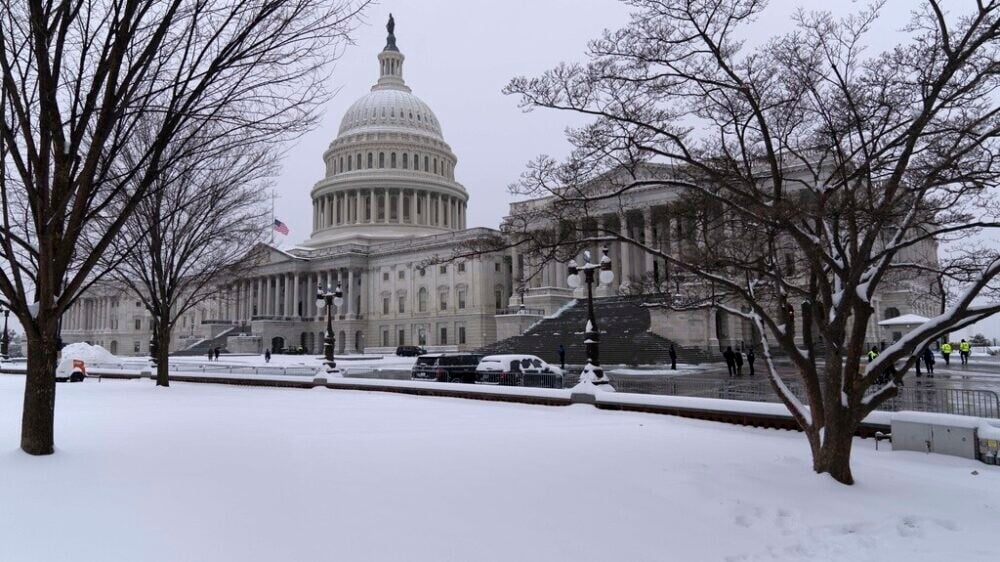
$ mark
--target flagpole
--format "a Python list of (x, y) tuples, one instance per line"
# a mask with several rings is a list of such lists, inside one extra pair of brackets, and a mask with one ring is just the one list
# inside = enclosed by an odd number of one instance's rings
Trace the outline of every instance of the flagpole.
[(275, 205), (275, 201), (276, 195), (272, 188), (271, 197), (271, 206), (270, 235), (270, 245), (274, 248), (275, 216), (274, 209)]

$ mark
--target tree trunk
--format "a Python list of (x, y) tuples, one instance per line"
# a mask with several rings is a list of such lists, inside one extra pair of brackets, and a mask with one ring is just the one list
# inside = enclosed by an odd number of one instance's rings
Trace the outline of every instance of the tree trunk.
[(157, 361), (156, 386), (169, 387), (169, 364), (170, 334), (169, 327), (165, 328), (161, 324), (159, 333), (157, 353)]
[[(853, 424), (841, 422), (833, 422), (828, 418), (828, 426), (821, 433), (824, 437), (818, 451), (814, 451), (814, 470), (818, 473), (827, 473), (837, 481), (851, 486), (854, 482), (850, 464), (850, 459), (854, 435), (854, 429)], [(849, 414), (845, 412), (838, 415), (845, 416)]]
[(57, 327), (55, 322), (39, 320), (39, 329), (43, 331), (40, 337), (29, 332), (27, 346), (27, 369), (22, 418), (21, 449), (30, 455), (46, 455), (54, 453), (54, 415), (56, 384), (55, 377), (59, 350), (57, 344)]

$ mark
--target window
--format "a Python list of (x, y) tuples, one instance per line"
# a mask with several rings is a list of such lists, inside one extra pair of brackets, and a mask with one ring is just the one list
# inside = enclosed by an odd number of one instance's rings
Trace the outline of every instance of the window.
[(458, 309), (466, 309), (466, 290), (461, 288), (458, 292)]
[(397, 160), (397, 156), (395, 152), (392, 152), (390, 156), (390, 167), (392, 168), (396, 168)]
[(385, 168), (385, 153), (380, 152), (379, 155), (379, 168)]
[(403, 153), (402, 158), (402, 168), (404, 169), (408, 169), (408, 153)]
[(369, 168), (369, 169), (373, 167), (373, 153), (368, 153), (367, 158), (367, 168)]
[(495, 289), (495, 308), (499, 309), (503, 309), (503, 294), (502, 289)]
[(459, 273), (464, 273), (466, 269), (466, 267), (465, 262), (460, 262), (457, 267)]
[(390, 345), (389, 340), (389, 330), (387, 329), (383, 329), (382, 334), (382, 345), (383, 347), (387, 347)]
[(415, 154), (413, 156), (413, 164), (414, 170), (420, 171), (418, 170), (420, 169), (419, 162), (419, 155)]
[(403, 270), (399, 270), (398, 273), (398, 279), (402, 280), (405, 279), (405, 271)]
[(447, 328), (445, 327), (441, 327), (440, 330), (439, 345), (447, 345)]
[(400, 314), (405, 313), (405, 303), (406, 299), (405, 295), (402, 295), (398, 297), (398, 311)]
[(465, 327), (463, 326), (459, 326), (458, 329), (458, 344), (465, 344), (466, 342), (466, 334)]
[(136, 318), (134, 322), (136, 332), (141, 330), (141, 320), (140, 318)]
[(439, 308), (442, 312), (443, 311), (447, 310), (448, 306), (448, 292), (441, 292), (439, 296), (440, 297)]
[(383, 281), (388, 282), (389, 280), (389, 272), (385, 271), (387, 272), (383, 272)]
[(141, 301), (136, 301), (135, 305), (137, 309), (138, 308), (141, 308), (142, 304)]
[(141, 342), (137, 340), (138, 341), (134, 341), (133, 350), (133, 352), (137, 354), (140, 353), (141, 349)]
[(442, 274), (447, 274), (447, 265), (441, 265), (439, 269), (439, 273)]
[(428, 292), (426, 288), (421, 288), (418, 292), (418, 312), (427, 312), (428, 298)]
[(338, 172), (342, 173), (344, 170), (344, 159), (345, 158), (341, 157), (339, 159), (339, 167)]
[(498, 262), (494, 264), (495, 266), (495, 272), (500, 272), (501, 268), (501, 266), (499, 262)]
[(405, 330), (401, 328), (398, 332), (398, 338), (397, 345), (405, 345)]
[(424, 158), (424, 168), (423, 168), (425, 172), (429, 171), (429, 158), (430, 157), (426, 156)]
[(362, 166), (362, 156), (359, 152), (356, 156), (356, 165), (355, 167), (360, 170)]
[(385, 315), (389, 315), (390, 299), (388, 296), (384, 296), (383, 299), (383, 314)]

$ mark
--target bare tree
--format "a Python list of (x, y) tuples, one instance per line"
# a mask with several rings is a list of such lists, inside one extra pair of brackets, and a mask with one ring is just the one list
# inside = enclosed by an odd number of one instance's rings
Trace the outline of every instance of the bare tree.
[[(937, 243), (947, 237), (968, 237), (999, 226), (997, 205), (998, 61), (1000, 57), (1000, 2), (977, 2), (967, 14), (952, 15), (930, 0), (913, 13), (905, 42), (884, 53), (866, 54), (863, 45), (882, 4), (837, 21), (827, 13), (797, 13), (795, 29), (750, 51), (739, 37), (764, 11), (766, 2), (750, 0), (629, 0), (636, 12), (627, 28), (607, 32), (590, 45), (588, 64), (563, 64), (537, 78), (516, 78), (505, 88), (528, 108), (552, 108), (592, 117), (591, 124), (569, 131), (573, 152), (564, 163), (543, 156), (529, 165), (513, 192), (541, 199), (505, 225), (507, 237), (480, 241), (469, 252), (496, 251), (508, 244), (545, 259), (563, 259), (583, 246), (612, 240), (638, 247), (666, 265), (671, 276), (661, 307), (723, 310), (754, 325), (773, 388), (809, 439), (816, 470), (846, 484), (854, 483), (850, 463), (852, 437), (863, 418), (896, 393), (916, 351), (944, 333), (973, 323), (1000, 310), (994, 295), (1000, 259), (995, 246), (951, 260), (938, 260)], [(918, 280), (932, 292), (946, 282), (960, 288), (947, 307), (864, 365), (866, 333), (875, 312), (871, 299), (882, 289), (903, 280)], [(668, 245), (596, 218), (638, 205), (642, 191), (652, 189), (673, 195)], [(776, 348), (791, 358), (795, 373), (779, 375), (771, 351)], [(558, 220), (558, 226), (539, 236), (539, 225)], [(789, 378), (804, 388), (793, 393)]]
[(3, 147), (0, 188), (3, 222), (0, 232), (0, 289), (28, 335), (28, 362), (20, 448), (31, 454), (53, 453), (54, 377), (60, 318), (85, 287), (101, 275), (100, 261), (141, 201), (150, 194), (171, 165), (170, 158), (197, 152), (206, 126), (249, 141), (299, 133), (314, 121), (318, 103), (325, 99), (325, 70), (346, 42), (365, 0), (169, 0), (155, 3), (132, 0), (42, 2), (33, 0), (0, 2), (0, 140)]
[(174, 166), (159, 178), (151, 194), (142, 200), (123, 228), (118, 243), (105, 256), (111, 276), (134, 294), (151, 314), (156, 347), (157, 386), (169, 386), (169, 353), (173, 331), (182, 316), (210, 300), (222, 299), (217, 286), (224, 280), (236, 277), (256, 265), (258, 256), (254, 249), (268, 231), (268, 210), (264, 207), (269, 179), (276, 172), (275, 157), (265, 148), (233, 143), (223, 137), (219, 147), (207, 146), (188, 159), (172, 159)]

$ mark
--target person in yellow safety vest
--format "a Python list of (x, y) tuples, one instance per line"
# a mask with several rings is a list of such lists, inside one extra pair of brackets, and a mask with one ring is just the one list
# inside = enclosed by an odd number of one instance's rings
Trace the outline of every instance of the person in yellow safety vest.
[(952, 347), (950, 343), (946, 342), (941, 345), (940, 351), (944, 360), (945, 360), (946, 366), (950, 366), (950, 355), (952, 352)]
[(879, 354), (877, 347), (872, 347), (870, 351), (867, 354), (868, 360), (870, 364), (876, 358), (880, 355)]
[(964, 339), (963, 338), (959, 344), (960, 357), (962, 366), (967, 366), (969, 357), (971, 350), (971, 344)]

